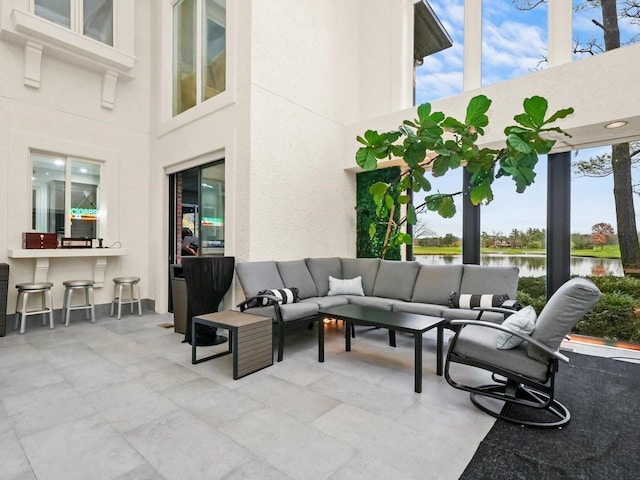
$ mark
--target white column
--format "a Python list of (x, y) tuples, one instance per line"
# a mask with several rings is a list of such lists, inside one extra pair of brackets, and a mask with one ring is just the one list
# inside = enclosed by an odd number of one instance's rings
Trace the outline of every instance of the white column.
[(572, 17), (573, 15), (572, 2), (564, 0), (549, 0), (548, 7), (548, 66), (551, 67), (572, 62)]
[(481, 87), (482, 78), (481, 74), (482, 54), (482, 0), (464, 1), (464, 40), (463, 50), (464, 54), (463, 65), (463, 90), (467, 91)]

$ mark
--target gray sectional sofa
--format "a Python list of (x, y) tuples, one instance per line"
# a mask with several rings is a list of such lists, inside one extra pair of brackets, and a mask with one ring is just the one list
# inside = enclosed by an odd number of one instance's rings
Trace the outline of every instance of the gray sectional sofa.
[[(239, 262), (236, 266), (236, 275), (247, 299), (237, 306), (246, 313), (271, 317), (278, 328), (278, 362), (283, 358), (285, 327), (293, 323), (316, 320), (318, 309), (351, 303), (375, 307), (382, 309), (435, 316), (447, 319), (477, 319), (478, 311), (449, 307), (450, 292), (474, 294), (508, 295), (509, 299), (515, 299), (519, 272), (517, 267), (493, 267), (474, 265), (426, 265), (413, 261), (394, 261), (369, 258), (310, 258), (292, 261)], [(339, 279), (352, 279), (361, 276), (364, 295), (329, 295), (329, 276)], [(293, 288), (298, 288), (299, 302), (291, 303), (256, 306), (262, 298), (274, 298), (258, 293), (268, 289)], [(482, 320), (502, 322), (504, 316), (498, 312), (484, 312)]]

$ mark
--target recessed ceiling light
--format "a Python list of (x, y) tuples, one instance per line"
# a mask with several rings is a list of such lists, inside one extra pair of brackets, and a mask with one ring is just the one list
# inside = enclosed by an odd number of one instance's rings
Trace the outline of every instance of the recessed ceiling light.
[(622, 127), (628, 124), (627, 123), (626, 121), (614, 121), (616, 122), (612, 122), (606, 125), (605, 128), (609, 129), (613, 129)]

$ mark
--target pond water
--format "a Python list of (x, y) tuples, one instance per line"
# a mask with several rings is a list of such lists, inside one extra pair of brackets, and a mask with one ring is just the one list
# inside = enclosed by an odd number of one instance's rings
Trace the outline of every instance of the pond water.
[[(546, 255), (518, 255), (484, 254), (481, 257), (481, 264), (489, 266), (517, 266), (520, 270), (520, 277), (528, 277), (546, 276)], [(620, 259), (603, 259), (588, 257), (571, 257), (570, 274), (584, 276), (624, 276)], [(462, 264), (462, 255), (417, 255), (416, 260), (421, 263), (428, 264)]]

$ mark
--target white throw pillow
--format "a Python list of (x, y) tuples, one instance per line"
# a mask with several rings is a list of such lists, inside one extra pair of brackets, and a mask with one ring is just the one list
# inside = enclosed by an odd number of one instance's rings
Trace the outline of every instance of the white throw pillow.
[(362, 285), (362, 277), (360, 276), (350, 279), (339, 279), (329, 276), (329, 290), (327, 294), (328, 296), (339, 295), (352, 295), (365, 296)]
[[(531, 334), (535, 327), (535, 322), (538, 316), (532, 306), (526, 306), (517, 312), (509, 316), (502, 324), (505, 327), (522, 334)], [(517, 336), (504, 332), (499, 332), (497, 339), (497, 349), (511, 349), (521, 344), (524, 340)]]

